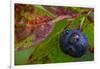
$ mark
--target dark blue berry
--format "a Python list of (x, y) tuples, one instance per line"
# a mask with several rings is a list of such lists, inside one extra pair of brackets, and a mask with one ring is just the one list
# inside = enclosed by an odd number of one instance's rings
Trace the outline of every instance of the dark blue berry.
[(60, 41), (60, 45), (61, 49), (64, 53), (69, 55), (73, 57), (80, 57), (84, 55), (87, 51), (89, 46), (88, 41), (88, 40), (84, 34), (79, 30), (66, 30), (61, 34)]

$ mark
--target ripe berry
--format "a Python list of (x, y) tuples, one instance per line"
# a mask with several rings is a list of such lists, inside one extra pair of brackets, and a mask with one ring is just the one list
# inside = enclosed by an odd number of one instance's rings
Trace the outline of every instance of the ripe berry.
[(88, 40), (84, 34), (79, 30), (65, 30), (62, 34), (60, 38), (60, 45), (61, 49), (64, 53), (69, 55), (73, 57), (80, 57), (84, 55), (87, 51), (89, 46), (88, 41)]

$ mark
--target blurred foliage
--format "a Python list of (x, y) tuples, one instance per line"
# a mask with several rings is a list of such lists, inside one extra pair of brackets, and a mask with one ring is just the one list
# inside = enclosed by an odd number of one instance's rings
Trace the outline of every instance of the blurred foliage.
[[(70, 56), (66, 55), (60, 50), (59, 43), (59, 37), (62, 31), (63, 33), (63, 30), (68, 29), (79, 29), (80, 25), (80, 23), (83, 17), (85, 17), (85, 19), (82, 27), (83, 31), (83, 32), (87, 37), (89, 41), (89, 44), (91, 48), (94, 48), (94, 22), (90, 22), (92, 21), (88, 19), (88, 16), (90, 15), (87, 15), (89, 11), (93, 10), (93, 8), (87, 8), (71, 7), (67, 7), (70, 8), (70, 12), (71, 10), (76, 12), (77, 10), (77, 13), (80, 13), (80, 15), (74, 19), (70, 20), (72, 19), (65, 19), (58, 21), (55, 23), (54, 23), (52, 32), (41, 42), (37, 44), (34, 44), (32, 40), (33, 39), (33, 35), (28, 36), (28, 37), (19, 43), (15, 43), (15, 46), (19, 47), (24, 46), (28, 46), (32, 45), (32, 47), (27, 47), (27, 49), (19, 51), (15, 51), (15, 65), (37, 64), (53, 63), (71, 62), (82, 61), (89, 61), (94, 60), (94, 53), (89, 51), (88, 52), (88, 53), (83, 56), (79, 58), (74, 58)], [(56, 14), (54, 14), (47, 10), (42, 6), (35, 6), (34, 16), (43, 15), (45, 15), (53, 17)], [(66, 6), (65, 8), (67, 8)]]

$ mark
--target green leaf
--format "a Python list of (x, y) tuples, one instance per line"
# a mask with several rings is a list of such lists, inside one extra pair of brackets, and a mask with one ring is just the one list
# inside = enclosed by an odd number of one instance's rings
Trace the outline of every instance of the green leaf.
[(90, 47), (94, 47), (94, 23), (91, 23), (86, 17), (85, 23), (84, 21), (83, 31), (86, 36), (87, 36), (89, 43)]
[[(36, 46), (34, 47), (36, 47), (32, 54), (33, 56), (33, 60), (35, 59), (39, 60), (43, 58), (41, 57), (44, 57), (50, 53), (51, 53), (52, 49), (53, 48), (57, 45), (55, 44), (58, 44), (58, 39), (55, 38), (59, 38), (58, 35), (60, 35), (60, 34), (63, 30), (66, 25), (67, 21), (66, 19), (61, 21), (60, 21), (55, 24), (57, 25), (55, 25), (53, 30), (51, 34), (42, 42)], [(34, 62), (35, 61), (33, 61), (33, 62)], [(37, 63), (38, 63), (38, 62), (37, 61)]]

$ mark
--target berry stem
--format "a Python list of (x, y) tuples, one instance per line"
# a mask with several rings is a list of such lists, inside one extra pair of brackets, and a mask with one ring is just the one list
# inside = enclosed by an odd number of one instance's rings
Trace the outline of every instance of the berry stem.
[(80, 23), (80, 27), (79, 28), (81, 32), (83, 30), (82, 27), (85, 20), (85, 17), (83, 17)]
[(82, 27), (84, 22), (86, 18), (86, 16), (88, 16), (92, 11), (91, 9), (87, 14), (87, 15), (83, 17), (80, 23), (80, 28), (79, 26), (80, 31), (83, 31)]

